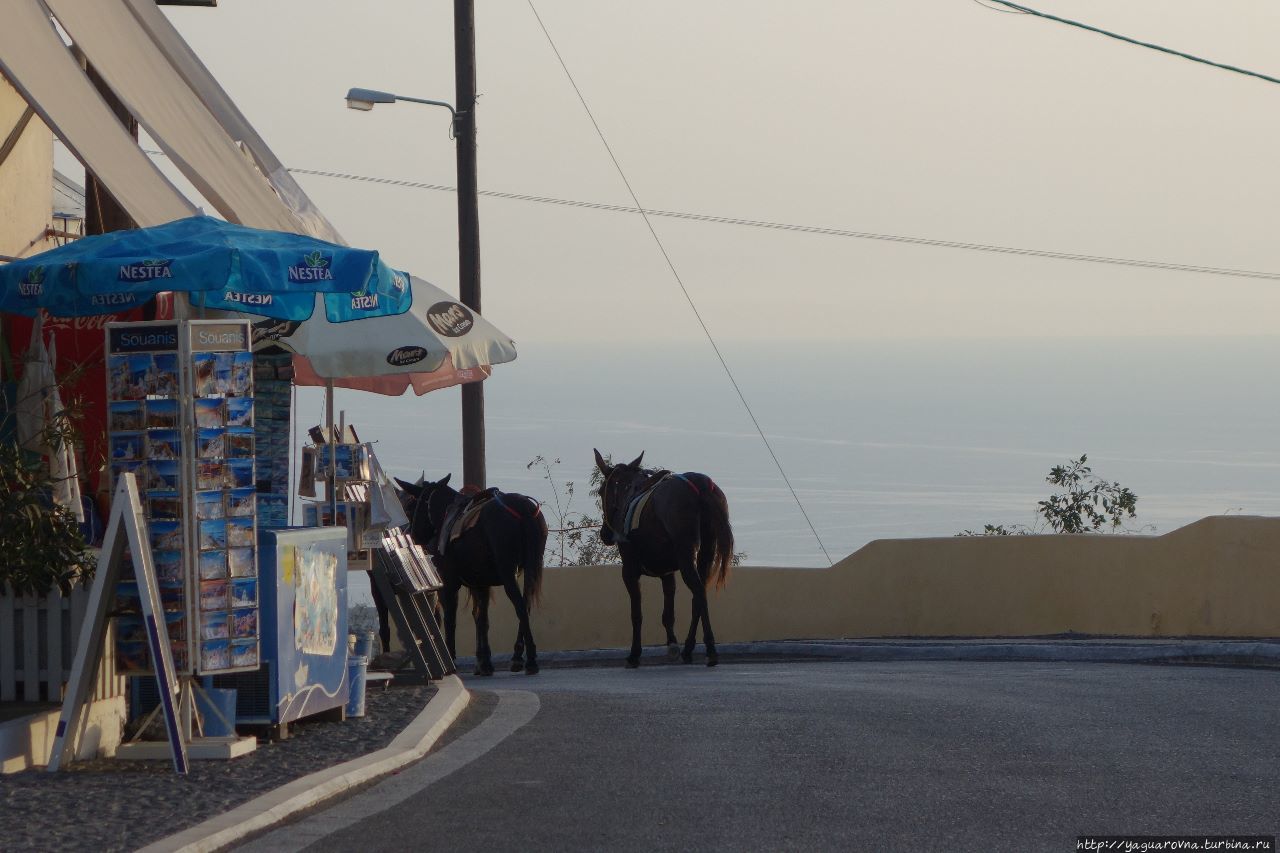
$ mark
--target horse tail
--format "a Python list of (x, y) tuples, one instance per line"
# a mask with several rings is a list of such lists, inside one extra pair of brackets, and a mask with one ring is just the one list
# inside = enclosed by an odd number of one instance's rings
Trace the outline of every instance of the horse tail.
[(700, 512), (699, 529), (700, 541), (698, 557), (698, 572), (708, 586), (714, 582), (717, 588), (723, 588), (728, 581), (732, 565), (734, 550), (734, 540), (726, 497), (710, 478), (705, 478), (706, 486), (700, 490), (699, 500)]
[(520, 511), (522, 526), (522, 536), (523, 550), (521, 556), (521, 564), (524, 574), (524, 592), (527, 603), (531, 605), (537, 601), (540, 595), (543, 575), (545, 549), (548, 536), (548, 526), (538, 502), (526, 497)]

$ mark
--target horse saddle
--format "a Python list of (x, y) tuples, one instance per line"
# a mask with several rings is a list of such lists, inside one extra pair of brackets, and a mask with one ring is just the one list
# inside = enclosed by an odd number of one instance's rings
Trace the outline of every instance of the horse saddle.
[(502, 500), (503, 493), (496, 487), (491, 487), (473, 495), (461, 497), (448, 511), (441, 527), (438, 553), (443, 555), (449, 545), (477, 525), (481, 513), (490, 503), (494, 503), (516, 518), (523, 517), (518, 512)]
[(619, 542), (627, 542), (631, 533), (640, 527), (641, 514), (647, 505), (658, 485), (672, 477), (683, 478), (668, 471), (657, 471), (637, 486), (635, 491), (628, 501), (627, 508), (624, 514), (621, 526), (615, 533)]

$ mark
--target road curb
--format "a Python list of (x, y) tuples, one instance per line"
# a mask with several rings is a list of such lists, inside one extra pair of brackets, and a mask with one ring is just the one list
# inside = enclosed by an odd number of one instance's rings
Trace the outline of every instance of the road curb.
[(295, 780), (222, 814), (142, 848), (138, 853), (211, 853), (276, 825), (296, 814), (419, 759), (432, 747), (469, 703), (470, 695), (456, 674), (436, 682), (437, 692), (418, 716), (383, 749)]
[[(1226, 663), (1242, 665), (1280, 666), (1280, 640), (1188, 640), (1034, 639), (1016, 640), (793, 640), (717, 644), (722, 659), (740, 657), (800, 658), (875, 662), (940, 661), (993, 661), (1134, 663), (1181, 662)], [(626, 654), (626, 649), (597, 649), (576, 651), (539, 651), (539, 662), (545, 666), (620, 663)], [(666, 660), (666, 646), (653, 646), (642, 649), (643, 660)], [(459, 669), (469, 669), (474, 663), (474, 658), (458, 658)], [(494, 654), (495, 665), (507, 663), (510, 654)], [(703, 661), (700, 647), (694, 663)]]

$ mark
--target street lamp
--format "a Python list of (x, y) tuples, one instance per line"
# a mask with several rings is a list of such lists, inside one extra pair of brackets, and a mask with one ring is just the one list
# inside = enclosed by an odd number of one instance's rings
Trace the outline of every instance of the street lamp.
[[(459, 64), (459, 95), (460, 111), (444, 101), (417, 98), (362, 88), (351, 88), (346, 95), (347, 108), (368, 112), (377, 104), (401, 101), (448, 108), (451, 114), (450, 137), (456, 139), (460, 302), (480, 314), (480, 264), (475, 131), (474, 112), (474, 64), (464, 61)], [(482, 382), (462, 384), (463, 485), (485, 488), (486, 483), (484, 408)], [(474, 54), (473, 40), (462, 39), (463, 49), (469, 47), (468, 57)]]
[(435, 100), (414, 98), (381, 91), (362, 88), (351, 88), (346, 95), (346, 102), (349, 109), (361, 111), (371, 111), (375, 104), (391, 103), (402, 101), (443, 107), (449, 110), (452, 118), (450, 132), (452, 139), (457, 120), (457, 113), (452, 105), (446, 102)]

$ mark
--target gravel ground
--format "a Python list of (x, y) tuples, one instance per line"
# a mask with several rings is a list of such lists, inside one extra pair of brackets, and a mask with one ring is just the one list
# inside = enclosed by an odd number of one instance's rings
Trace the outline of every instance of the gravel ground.
[(256, 752), (230, 761), (193, 761), (187, 778), (176, 776), (169, 761), (132, 762), (103, 759), (75, 764), (66, 772), (54, 774), (39, 770), (0, 776), (0, 850), (130, 851), (209, 818), (293, 780), (384, 747), (420, 713), (436, 690), (430, 687), (394, 687), (386, 691), (372, 691), (366, 697), (366, 717), (337, 722), (305, 722), (292, 726), (289, 740), (273, 743), (261, 741)]

